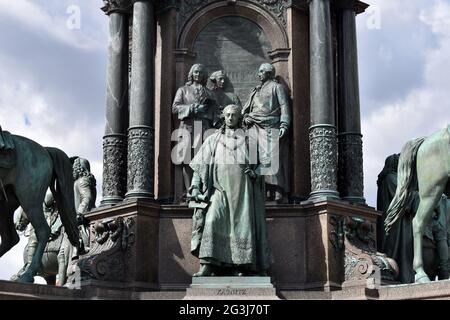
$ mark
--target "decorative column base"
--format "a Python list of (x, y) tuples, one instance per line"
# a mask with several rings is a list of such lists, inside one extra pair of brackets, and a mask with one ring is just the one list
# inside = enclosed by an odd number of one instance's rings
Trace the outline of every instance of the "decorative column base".
[(332, 198), (339, 199), (339, 194), (337, 191), (337, 148), (336, 127), (331, 125), (323, 124), (315, 125), (310, 128), (311, 172), (311, 191), (310, 198), (311, 200), (321, 198)]
[(126, 179), (127, 170), (126, 172), (127, 164), (127, 136), (123, 134), (112, 134), (103, 136), (103, 198), (101, 202), (101, 206), (113, 205), (121, 202), (124, 198), (126, 191), (127, 177)]
[(148, 126), (135, 126), (129, 128), (128, 143), (128, 191), (126, 195), (126, 199), (143, 199), (154, 200), (153, 185), (153, 171), (154, 161), (153, 156), (154, 152), (153, 148), (154, 144), (154, 129)]
[(358, 133), (342, 133), (338, 135), (338, 147), (339, 151), (338, 168), (338, 189), (342, 199), (354, 203), (358, 203), (365, 204), (364, 191), (363, 168), (363, 160), (362, 135)]

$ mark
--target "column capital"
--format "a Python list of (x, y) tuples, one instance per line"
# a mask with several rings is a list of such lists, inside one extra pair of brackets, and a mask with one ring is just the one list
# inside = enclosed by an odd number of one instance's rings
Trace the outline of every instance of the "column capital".
[(104, 6), (100, 9), (105, 12), (106, 15), (110, 15), (112, 13), (131, 13), (132, 9), (132, 4), (133, 0), (103, 0), (104, 4)]

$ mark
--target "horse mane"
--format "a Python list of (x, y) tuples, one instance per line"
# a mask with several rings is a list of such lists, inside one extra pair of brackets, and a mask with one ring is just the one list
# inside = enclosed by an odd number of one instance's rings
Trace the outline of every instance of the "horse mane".
[(395, 195), (391, 202), (387, 211), (385, 221), (384, 221), (386, 236), (397, 220), (401, 218), (404, 214), (412, 194), (412, 185), (415, 180), (416, 172), (415, 168), (416, 166), (416, 158), (418, 150), (426, 138), (424, 137), (412, 140), (405, 144), (400, 154), (397, 177), (397, 186)]

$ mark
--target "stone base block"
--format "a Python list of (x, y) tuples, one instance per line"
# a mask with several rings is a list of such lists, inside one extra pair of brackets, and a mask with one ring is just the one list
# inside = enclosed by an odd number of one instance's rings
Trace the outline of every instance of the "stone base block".
[[(115, 206), (99, 208), (87, 215), (91, 225), (91, 251), (88, 256), (83, 256), (79, 264), (82, 281), (90, 280), (103, 281), (109, 288), (111, 283), (121, 283), (116, 288), (134, 288), (138, 291), (154, 290), (159, 291), (185, 291), (192, 284), (192, 275), (199, 270), (199, 260), (191, 254), (192, 217), (193, 211), (186, 206), (163, 205), (137, 200), (129, 200)], [(267, 205), (267, 224), (269, 243), (273, 258), (269, 274), (276, 284), (277, 291), (299, 291), (310, 290), (327, 292), (342, 289), (342, 283), (351, 280), (363, 280), (374, 275), (372, 259), (366, 268), (358, 267), (368, 259), (366, 253), (354, 250), (351, 257), (347, 255), (348, 248), (345, 238), (349, 231), (362, 229), (356, 232), (354, 238), (363, 233), (372, 242), (376, 240), (374, 231), (379, 213), (372, 208), (329, 199), (306, 201), (298, 205)], [(348, 229), (349, 221), (356, 221), (350, 225), (353, 229)], [(358, 272), (368, 270), (364, 273)]]
[(186, 291), (185, 300), (279, 300), (276, 294), (276, 290), (272, 283), (270, 277), (199, 277), (197, 278), (193, 277), (191, 286)]

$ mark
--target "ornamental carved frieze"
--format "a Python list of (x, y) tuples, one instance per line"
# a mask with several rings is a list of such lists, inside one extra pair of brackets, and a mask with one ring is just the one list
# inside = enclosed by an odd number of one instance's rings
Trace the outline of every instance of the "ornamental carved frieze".
[(128, 141), (128, 173), (127, 171), (128, 178), (128, 192), (133, 191), (137, 192), (141, 191), (148, 192), (153, 192), (153, 177), (152, 170), (154, 161), (153, 156), (154, 146), (154, 134), (152, 129), (148, 127), (140, 127), (138, 128), (133, 128), (129, 130)]
[(338, 137), (338, 152), (339, 156), (338, 165), (338, 187), (341, 197), (363, 197), (364, 193), (363, 176), (363, 155), (362, 136), (359, 134), (350, 134), (340, 134)]
[(108, 15), (115, 12), (124, 13), (131, 13), (132, 9), (132, 0), (103, 0), (104, 4), (104, 5), (101, 9)]
[(377, 252), (375, 238), (375, 225), (369, 221), (358, 217), (331, 216), (329, 224), (330, 224), (329, 240), (333, 247), (336, 253), (343, 252), (345, 274), (344, 283), (348, 285), (363, 283), (376, 283), (380, 281), (394, 281), (398, 274), (398, 267), (396, 263), (393, 259), (388, 258), (385, 254)]
[(235, 5), (241, 2), (254, 3), (274, 16), (274, 18), (278, 20), (283, 27), (287, 28), (287, 9), (291, 6), (292, 0), (167, 0), (161, 2), (157, 5), (157, 9), (159, 10), (176, 5), (178, 12), (178, 30), (179, 32), (190, 17), (202, 8), (209, 4), (219, 2), (225, 2), (229, 5)]
[(127, 282), (128, 266), (132, 249), (135, 243), (135, 234), (134, 230), (135, 224), (133, 218), (125, 218), (119, 217), (117, 218), (112, 218), (99, 221), (93, 226), (93, 230), (91, 244), (91, 249), (87, 255), (81, 257), (77, 264), (80, 271), (81, 280), (96, 280), (118, 282)]
[(318, 126), (311, 129), (310, 134), (311, 169), (311, 183), (312, 191), (329, 190), (337, 190), (337, 152), (336, 129), (331, 126)]

